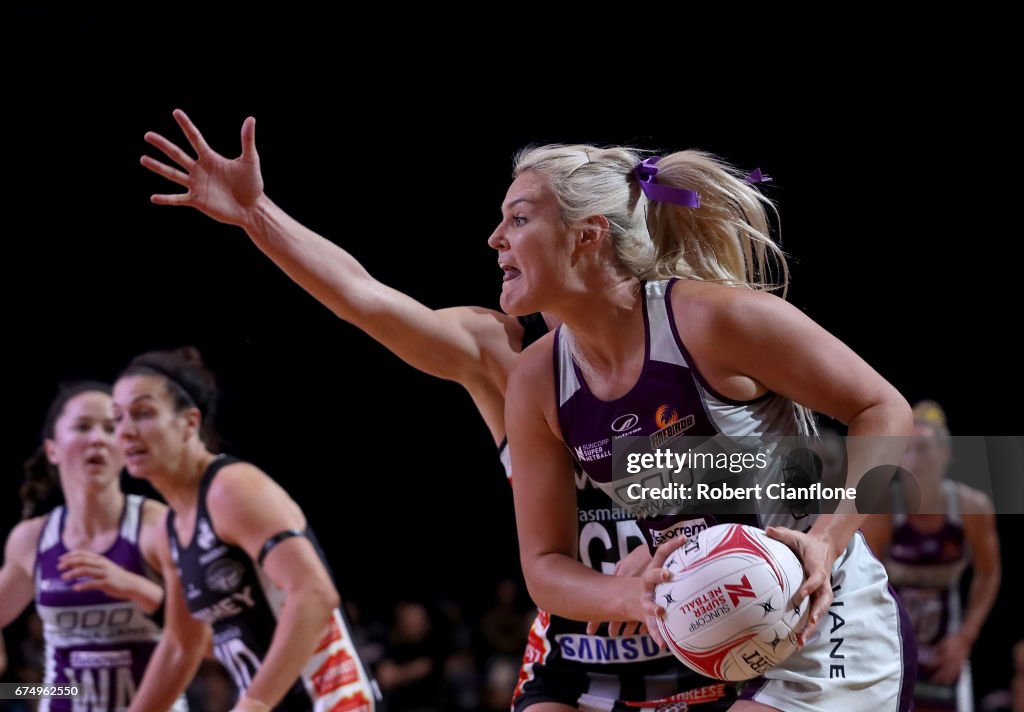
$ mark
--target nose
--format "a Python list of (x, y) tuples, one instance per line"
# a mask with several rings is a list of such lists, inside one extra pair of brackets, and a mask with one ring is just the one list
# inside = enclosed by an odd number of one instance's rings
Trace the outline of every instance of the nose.
[(488, 239), (487, 244), (492, 248), (499, 251), (506, 249), (508, 245), (503, 235), (503, 229), (502, 231), (503, 222), (498, 224)]
[(104, 443), (109, 445), (113, 443), (115, 439), (115, 434), (101, 424), (97, 424), (91, 428), (89, 434), (89, 440), (90, 444), (99, 444)]
[(116, 423), (115, 432), (115, 436), (118, 443), (124, 443), (134, 438), (136, 434), (131, 418), (124, 416)]

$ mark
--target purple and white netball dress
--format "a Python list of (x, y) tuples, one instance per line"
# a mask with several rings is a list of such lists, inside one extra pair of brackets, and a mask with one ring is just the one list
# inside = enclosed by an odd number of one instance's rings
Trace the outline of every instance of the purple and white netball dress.
[[(715, 523), (736, 522), (758, 526), (775, 525), (807, 530), (817, 515), (796, 514), (785, 508), (759, 513), (725, 514), (694, 513), (670, 514), (650, 501), (640, 505), (628, 495), (630, 480), (613, 473), (613, 447), (615, 440), (629, 435), (648, 439), (654, 445), (682, 435), (721, 439), (795, 435), (798, 429), (792, 401), (771, 392), (751, 401), (738, 401), (719, 394), (703, 378), (677, 332), (676, 319), (685, 320), (686, 314), (674, 314), (671, 295), (676, 279), (643, 283), (643, 315), (646, 341), (644, 366), (634, 388), (618, 399), (603, 402), (591, 393), (560, 326), (554, 344), (555, 382), (560, 427), (565, 441), (582, 471), (616, 504), (643, 517), (639, 523), (652, 549), (681, 534), (688, 535)], [(817, 626), (806, 646), (779, 666), (745, 686), (740, 696), (788, 711), (864, 710), (872, 712), (909, 710), (910, 692), (903, 676), (915, 666), (908, 621), (889, 590), (885, 569), (871, 554), (859, 531), (836, 561), (831, 576), (835, 600), (828, 615)]]
[[(529, 633), (527, 646), (513, 700), (513, 710), (520, 711), (540, 702), (557, 702), (581, 709), (620, 712), (639, 708), (681, 709), (685, 706), (697, 712), (723, 712), (736, 698), (735, 686), (700, 676), (677, 663), (671, 652), (660, 650), (648, 633), (610, 636), (604, 631), (588, 635), (585, 624), (539, 611)], [(578, 537), (578, 559), (583, 564), (605, 574), (613, 574), (619, 561), (635, 548), (644, 545), (644, 537), (634, 517), (625, 509), (610, 501), (579, 469), (575, 476)], [(540, 338), (548, 329), (540, 313), (518, 318), (524, 327), (523, 349)], [(507, 442), (498, 451), (509, 480), (514, 481)]]
[[(77, 699), (44, 699), (40, 701), (39, 712), (119, 712), (128, 708), (161, 633), (160, 627), (132, 601), (116, 599), (101, 591), (72, 591), (74, 581), (64, 582), (57, 567), (59, 558), (69, 551), (62, 541), (66, 510), (63, 506), (50, 511), (39, 540), (35, 574), (35, 605), (44, 627), (46, 666), (43, 683), (47, 685), (75, 685), (80, 691)], [(103, 555), (131, 573), (154, 578), (138, 548), (144, 498), (136, 495), (127, 495), (118, 538)], [(172, 709), (176, 712), (187, 710), (184, 699), (180, 698)]]
[(945, 516), (940, 526), (933, 532), (920, 531), (909, 519), (901, 487), (894, 487), (893, 530), (886, 566), (892, 584), (901, 598), (913, 625), (918, 642), (919, 674), (914, 694), (916, 702), (929, 707), (967, 712), (973, 708), (970, 666), (966, 661), (956, 684), (942, 685), (931, 680), (937, 670), (936, 647), (941, 640), (959, 630), (962, 620), (960, 593), (960, 580), (968, 563), (968, 557), (957, 483), (947, 480), (942, 484), (945, 501)]

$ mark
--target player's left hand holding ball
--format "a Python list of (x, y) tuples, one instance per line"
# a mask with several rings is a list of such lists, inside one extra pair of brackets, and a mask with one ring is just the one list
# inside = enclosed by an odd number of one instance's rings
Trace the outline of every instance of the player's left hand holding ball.
[(804, 569), (805, 577), (804, 582), (794, 596), (793, 605), (799, 609), (809, 597), (811, 608), (805, 626), (796, 633), (798, 643), (801, 647), (806, 644), (808, 636), (827, 613), (834, 599), (831, 583), (831, 572), (836, 556), (830, 542), (827, 538), (783, 527), (769, 527), (765, 532), (771, 537), (789, 546), (801, 561)]

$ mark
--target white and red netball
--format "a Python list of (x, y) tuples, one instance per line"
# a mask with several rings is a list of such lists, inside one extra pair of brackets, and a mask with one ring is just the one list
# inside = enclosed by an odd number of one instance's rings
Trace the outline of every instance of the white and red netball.
[(657, 602), (665, 608), (665, 617), (658, 621), (659, 630), (676, 657), (693, 670), (715, 679), (735, 681), (756, 677), (785, 660), (797, 647), (794, 631), (803, 627), (809, 607), (806, 600), (796, 610), (791, 599), (804, 580), (801, 562), (788, 546), (767, 536), (763, 530), (739, 524), (722, 524), (703, 530), (670, 555), (664, 566), (673, 574), (672, 579), (658, 585), (655, 591)]

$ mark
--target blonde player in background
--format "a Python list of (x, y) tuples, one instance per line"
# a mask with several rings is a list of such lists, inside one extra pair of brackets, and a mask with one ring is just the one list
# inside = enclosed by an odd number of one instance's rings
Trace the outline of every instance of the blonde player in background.
[[(915, 708), (921, 712), (942, 711), (970, 712), (974, 709), (969, 660), (972, 648), (1000, 590), (1001, 568), (998, 537), (992, 501), (982, 492), (945, 477), (953, 454), (944, 410), (934, 401), (922, 401), (914, 406), (914, 432), (901, 465), (915, 480), (893, 483), (893, 513), (870, 516), (862, 528), (873, 550), (884, 561), (891, 582), (900, 596), (913, 623), (919, 650), (919, 674), (915, 692)], [(968, 565), (973, 567), (973, 577), (965, 610), (960, 601), (960, 580)], [(919, 513), (910, 513), (906, 495), (911, 486), (921, 495)]]

